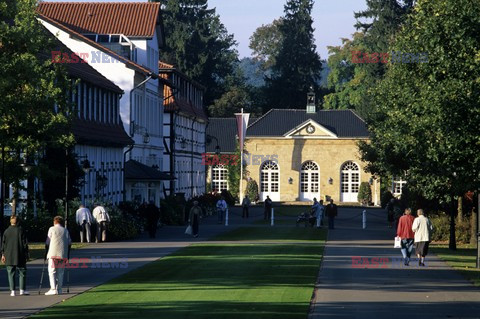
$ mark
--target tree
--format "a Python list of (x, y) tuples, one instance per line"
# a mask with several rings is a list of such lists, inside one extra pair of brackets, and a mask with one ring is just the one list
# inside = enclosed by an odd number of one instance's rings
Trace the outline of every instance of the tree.
[(367, 182), (362, 182), (360, 185), (360, 187), (358, 195), (358, 201), (364, 205), (370, 205), (368, 204), (372, 202), (372, 194), (370, 184)]
[(235, 64), (238, 60), (238, 54), (235, 48), (236, 44), (233, 35), (229, 34), (216, 13), (215, 9), (208, 9), (208, 0), (162, 0), (163, 15), (166, 37), (166, 48), (161, 54), (161, 58), (166, 62), (174, 65), (187, 75), (207, 88), (204, 98), (206, 106), (211, 105), (215, 99), (219, 99), (226, 90), (224, 85), (226, 77), (234, 73)]
[(321, 64), (320, 57), (317, 53), (314, 39), (311, 12), (313, 7), (313, 0), (288, 0), (284, 8), (285, 15), (279, 28), (283, 38), (280, 50), (275, 57), (275, 63), (271, 69), (272, 74), (266, 77), (266, 97), (268, 107), (283, 108), (304, 108), (306, 95), (310, 87), (317, 89), (321, 71)]
[(450, 249), (455, 249), (455, 198), (480, 187), (480, 137), (477, 130), (480, 125), (480, 114), (477, 109), (480, 102), (480, 40), (478, 36), (480, 30), (480, 7), (477, 0), (461, 0), (453, 2), (447, 0), (429, 1), (424, 0), (417, 3), (415, 10), (402, 30), (397, 36), (392, 50), (417, 54), (424, 52), (428, 53), (428, 63), (400, 63), (392, 64), (385, 77), (374, 90), (374, 98), (378, 108), (369, 124), (371, 135), (370, 144), (360, 143), (361, 158), (368, 163), (367, 169), (373, 173), (384, 176), (405, 174), (409, 189), (420, 194), (426, 198), (443, 202), (451, 217)]
[(258, 27), (250, 38), (249, 48), (253, 50), (252, 55), (253, 59), (262, 63), (262, 68), (265, 70), (270, 68), (276, 64), (276, 59), (282, 46), (284, 36), (281, 30), (281, 27), (284, 19), (280, 18), (274, 20), (272, 23)]
[(370, 89), (375, 87), (377, 82), (383, 78), (387, 67), (387, 63), (381, 63), (381, 56), (378, 63), (353, 63), (352, 52), (372, 53), (388, 53), (390, 44), (406, 18), (413, 8), (414, 0), (401, 1), (395, 0), (367, 0), (367, 9), (354, 15), (357, 20), (355, 26), (360, 32), (355, 33), (352, 40), (343, 39), (343, 46), (329, 48), (330, 54), (328, 64), (332, 71), (329, 77), (329, 88), (335, 91), (325, 97), (325, 108), (334, 109), (354, 109), (367, 121), (375, 110), (375, 106), (370, 93)]
[(21, 189), (19, 181), (25, 178), (25, 174), (19, 167), (25, 159), (32, 160), (43, 155), (42, 151), (48, 146), (66, 147), (74, 142), (73, 137), (69, 130), (70, 117), (73, 113), (69, 100), (71, 89), (70, 81), (67, 77), (66, 72), (60, 64), (52, 64), (49, 59), (53, 44), (52, 38), (36, 19), (36, 0), (20, 0), (16, 1), (0, 1), (0, 91), (2, 95), (0, 102), (0, 147), (3, 151), (3, 158), (6, 168), (5, 180), (12, 183), (15, 189)]

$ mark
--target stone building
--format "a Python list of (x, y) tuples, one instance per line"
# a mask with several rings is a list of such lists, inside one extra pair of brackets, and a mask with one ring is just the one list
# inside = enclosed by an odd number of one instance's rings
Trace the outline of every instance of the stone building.
[[(260, 200), (264, 200), (268, 194), (273, 201), (311, 201), (315, 197), (319, 199), (332, 198), (337, 202), (350, 203), (356, 203), (361, 182), (377, 183), (370, 174), (364, 172), (365, 164), (359, 158), (357, 142), (368, 140), (369, 135), (364, 121), (353, 110), (322, 110), (315, 112), (296, 109), (272, 109), (248, 127), (245, 148), (250, 159), (246, 168), (249, 178), (256, 180), (259, 186)], [(375, 189), (379, 185), (373, 185), (375, 197)]]
[[(358, 141), (368, 141), (369, 135), (365, 122), (352, 110), (325, 110), (315, 111), (314, 107), (306, 110), (296, 109), (272, 109), (260, 118), (250, 121), (247, 131), (244, 154), (246, 178), (255, 180), (259, 186), (259, 197), (262, 202), (268, 194), (273, 201), (293, 202), (317, 199), (332, 199), (336, 202), (345, 203), (357, 203), (361, 182), (368, 182), (371, 186), (373, 203), (378, 205), (380, 194), (380, 182), (364, 171), (366, 164), (359, 159)], [(237, 129), (235, 119), (211, 119), (207, 134), (215, 136), (219, 140), (221, 154), (229, 154), (235, 149)], [(207, 181), (214, 190), (228, 189), (227, 170), (234, 168), (220, 163), (208, 167)], [(216, 143), (207, 144), (207, 152), (210, 156), (214, 155)]]

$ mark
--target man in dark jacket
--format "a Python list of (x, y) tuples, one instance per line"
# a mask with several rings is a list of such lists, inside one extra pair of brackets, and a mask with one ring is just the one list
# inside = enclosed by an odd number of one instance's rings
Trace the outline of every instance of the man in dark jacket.
[(334, 220), (338, 213), (337, 210), (337, 206), (334, 202), (332, 198), (330, 201), (330, 204), (326, 206), (326, 208), (325, 212), (328, 217), (329, 230), (330, 229), (334, 229)]
[(146, 218), (147, 222), (147, 229), (149, 233), (150, 238), (155, 238), (158, 226), (158, 222), (160, 218), (160, 210), (153, 202), (149, 202), (149, 204), (146, 204), (145, 209)]
[(271, 200), (268, 195), (264, 202), (264, 220), (269, 220), (271, 218), (272, 200)]
[(15, 296), (15, 274), (18, 269), (19, 275), (20, 295), (30, 295), (26, 290), (26, 264), (29, 252), (27, 239), (22, 227), (18, 225), (18, 221), (16, 216), (12, 216), (10, 219), (10, 227), (3, 233), (3, 244), (1, 250), (2, 257), (1, 258), (3, 264), (5, 262), (8, 276), (9, 285), (11, 292), (10, 296)]

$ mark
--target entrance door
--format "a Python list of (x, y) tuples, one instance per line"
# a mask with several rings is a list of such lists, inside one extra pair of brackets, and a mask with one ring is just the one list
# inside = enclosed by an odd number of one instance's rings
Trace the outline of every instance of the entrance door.
[(313, 197), (314, 198), (320, 199), (319, 176), (319, 168), (317, 164), (311, 161), (306, 161), (302, 166), (300, 176), (300, 201), (313, 201)]
[(343, 202), (358, 202), (358, 195), (360, 184), (360, 172), (359, 167), (355, 162), (350, 161), (343, 164), (341, 168), (341, 196), (340, 200)]
[(272, 161), (267, 161), (262, 164), (260, 171), (260, 200), (265, 201), (267, 194), (272, 201), (280, 201), (279, 178), (279, 168), (278, 164)]

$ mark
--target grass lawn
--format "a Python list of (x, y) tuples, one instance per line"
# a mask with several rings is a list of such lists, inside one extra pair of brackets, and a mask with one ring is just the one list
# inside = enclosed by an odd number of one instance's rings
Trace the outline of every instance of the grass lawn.
[(442, 259), (446, 261), (449, 265), (453, 267), (461, 273), (468, 279), (474, 282), (475, 286), (480, 286), (480, 269), (476, 269), (476, 259), (477, 253), (476, 246), (472, 245), (457, 245), (457, 250), (453, 251), (448, 249), (448, 245), (432, 245), (432, 251), (436, 254)]
[(277, 319), (306, 318), (323, 251), (325, 235), (324, 231), (300, 228), (285, 228), (248, 227), (235, 230), (213, 239), (217, 241), (237, 241), (233, 243), (224, 243), (198, 244), (183, 249), (174, 254), (152, 263), (37, 314), (34, 318), (76, 318), (80, 315), (92, 318), (202, 318), (214, 319), (225, 318), (273, 318)]

